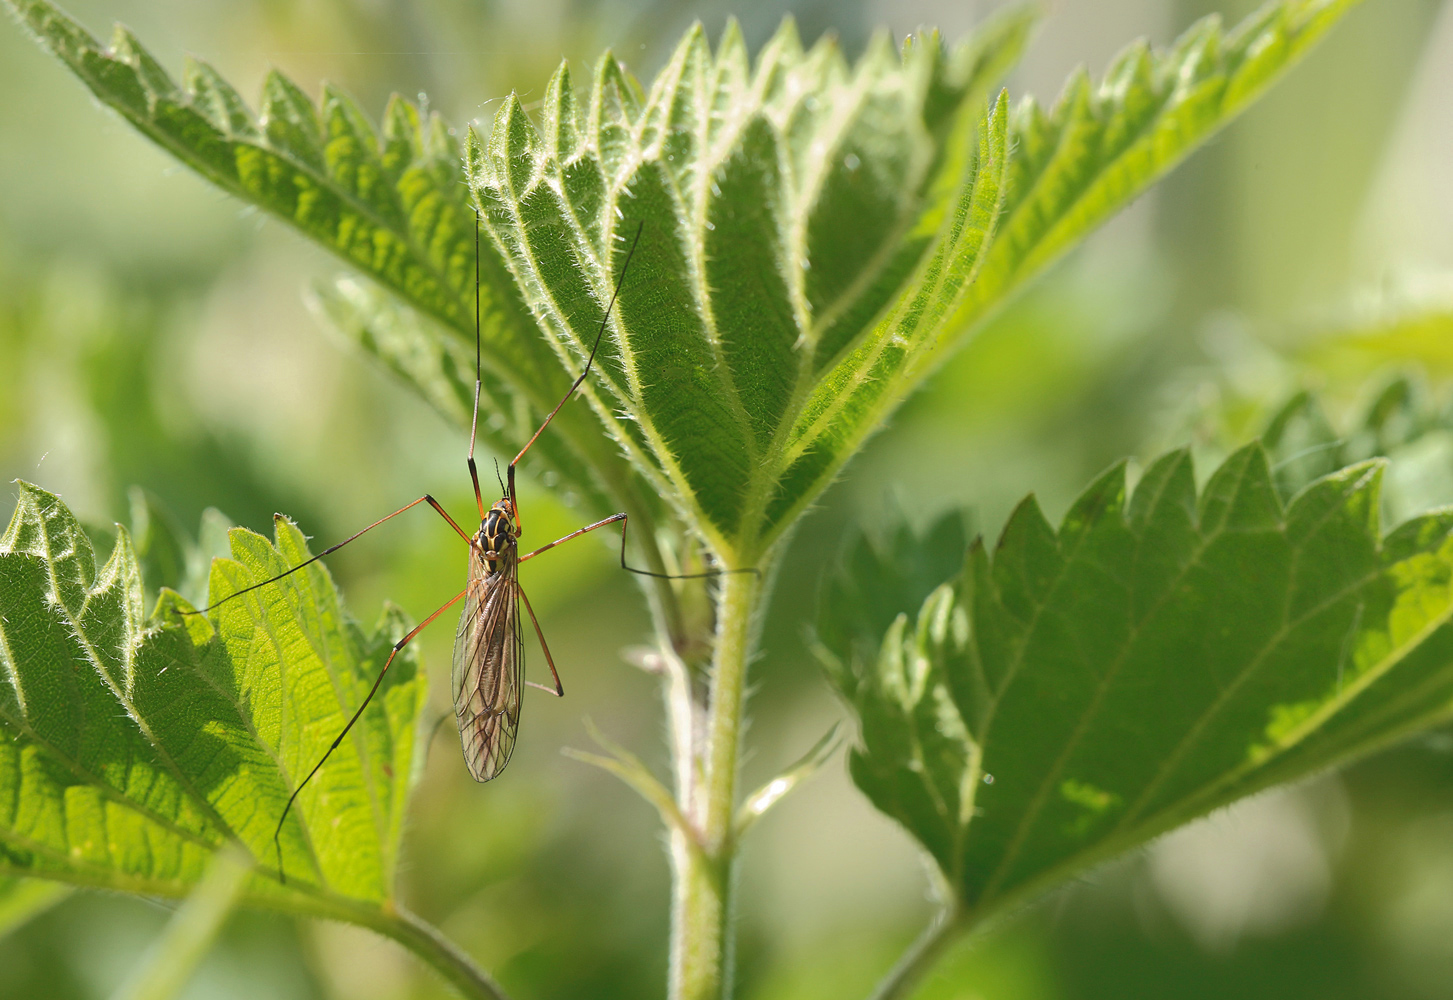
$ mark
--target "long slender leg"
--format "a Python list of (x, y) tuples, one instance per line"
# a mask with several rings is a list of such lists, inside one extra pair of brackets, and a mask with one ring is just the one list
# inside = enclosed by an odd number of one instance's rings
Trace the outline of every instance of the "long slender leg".
[(563, 686), (559, 677), (550, 652), (537, 618), (523, 588), (516, 584), (516, 589), (519, 596), (523, 600), (532, 622), (555, 684), (553, 689), (537, 683), (527, 680), (526, 684), (540, 689), (559, 697), (564, 697)]
[(473, 539), (453, 519), (432, 496), (427, 494), (376, 521), (342, 541), (318, 553), (301, 563), (275, 576), (237, 591), (201, 609), (181, 612), (183, 614), (201, 614), (211, 611), (227, 601), (284, 578), (304, 568), (314, 562), (337, 551), (374, 528), (422, 503), (427, 503), (450, 524), (453, 529), (468, 543), (473, 544)]
[[(524, 555), (519, 557), (519, 562), (524, 562), (541, 554), (572, 539), (597, 529), (619, 521), (626, 522), (629, 515), (623, 512), (612, 515), (607, 518), (576, 530)], [(623, 522), (622, 529), (624, 536), (625, 524)]]
[(374, 682), (368, 694), (327, 750), (289, 797), (275, 830), (274, 837), (275, 847), (278, 858), (280, 880), (285, 881), (282, 866), (280, 839), (281, 830), (296, 799), (303, 789), (322, 767), (333, 751), (337, 749), (358, 720), (378, 690), (385, 675), (399, 652), (421, 631), (466, 595), (467, 588), (456, 595), (412, 629), (395, 644)]
[(550, 543), (519, 557), (519, 562), (523, 562), (541, 554), (567, 541), (597, 529), (621, 521), (621, 538), (620, 561), (622, 569), (640, 575), (661, 579), (700, 579), (735, 573), (761, 573), (755, 568), (710, 570), (698, 573), (686, 574), (667, 574), (631, 567), (626, 562), (626, 536), (628, 521), (628, 513), (622, 512), (576, 530)]

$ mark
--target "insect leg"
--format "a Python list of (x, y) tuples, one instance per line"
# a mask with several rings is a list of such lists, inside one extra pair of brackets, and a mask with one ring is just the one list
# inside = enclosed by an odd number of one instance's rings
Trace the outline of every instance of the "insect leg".
[(519, 557), (518, 561), (523, 562), (535, 557), (561, 544), (586, 533), (619, 521), (625, 522), (628, 516), (625, 512), (612, 515), (607, 518), (576, 530), (524, 555)]
[(576, 530), (550, 543), (519, 557), (519, 562), (523, 562), (541, 554), (567, 541), (602, 527), (618, 522), (622, 524), (620, 558), (621, 568), (635, 574), (662, 579), (703, 579), (727, 574), (748, 572), (761, 574), (756, 568), (710, 570), (698, 573), (684, 574), (669, 574), (631, 567), (626, 562), (626, 536), (628, 521), (628, 513), (622, 512)]
[(275, 830), (274, 837), (275, 847), (278, 858), (280, 880), (285, 881), (282, 869), (280, 834), (286, 819), (296, 799), (303, 789), (322, 767), (333, 751), (337, 749), (358, 720), (378, 690), (390, 666), (400, 651), (421, 631), (466, 595), (467, 587), (430, 615), (396, 642), (367, 695), (327, 750), (289, 797)]
[(472, 543), (472, 539), (453, 519), (432, 496), (427, 494), (376, 521), (340, 542), (318, 553), (301, 563), (275, 576), (237, 591), (199, 610), (179, 612), (183, 614), (203, 614), (234, 598), (284, 578), (320, 559), (337, 551), (374, 528), (422, 503), (427, 503), (448, 522), (453, 529), (468, 543)]
[(525, 605), (531, 619), (546, 660), (552, 675), (555, 685), (553, 689), (537, 683), (526, 680), (526, 684), (540, 689), (559, 697), (563, 697), (564, 693), (563, 688), (542, 630), (531, 605), (523, 589), (516, 584), (516, 590)]

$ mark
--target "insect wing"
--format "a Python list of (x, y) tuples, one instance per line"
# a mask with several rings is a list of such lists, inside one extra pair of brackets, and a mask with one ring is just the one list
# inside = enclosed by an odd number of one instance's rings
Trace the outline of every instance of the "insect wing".
[(456, 635), (452, 676), (455, 709), (466, 763), (476, 781), (489, 781), (506, 768), (514, 748), (520, 714), (524, 652), (520, 630), (517, 565), (511, 558), (498, 572), (488, 573), (481, 558), (472, 554), (465, 605)]

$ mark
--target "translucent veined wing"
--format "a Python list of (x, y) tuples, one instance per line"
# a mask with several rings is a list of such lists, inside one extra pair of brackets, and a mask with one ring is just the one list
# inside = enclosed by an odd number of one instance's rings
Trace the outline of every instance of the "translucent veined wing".
[(520, 714), (524, 652), (520, 627), (517, 565), (512, 545), (495, 572), (489, 573), (481, 555), (472, 550), (465, 605), (456, 634), (452, 675), (454, 702), (465, 760), (475, 780), (483, 782), (495, 777), (507, 766), (514, 748)]

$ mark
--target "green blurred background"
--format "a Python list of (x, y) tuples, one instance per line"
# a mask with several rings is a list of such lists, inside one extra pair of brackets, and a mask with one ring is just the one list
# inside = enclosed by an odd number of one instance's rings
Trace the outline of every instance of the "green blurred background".
[[(1274, 406), (1302, 386), (1322, 389), (1335, 420), (1399, 370), (1440, 401), (1450, 374), (1447, 325), (1383, 351), (1334, 350), (1336, 332), (1453, 300), (1453, 6), (1425, 0), (1369, 0), (1256, 108), (1054, 271), (943, 370), (848, 469), (792, 543), (755, 669), (748, 788), (796, 757), (841, 715), (801, 638), (819, 576), (850, 526), (897, 506), (918, 522), (961, 503), (991, 535), (1023, 493), (1036, 490), (1052, 517), (1109, 461), (1192, 441), (1206, 458), (1257, 433)], [(0, 30), (0, 482), (21, 477), (58, 492), (89, 523), (130, 522), (131, 486), (141, 486), (194, 532), (207, 506), (260, 531), (282, 510), (325, 545), (426, 490), (467, 511), (464, 436), (326, 331), (308, 314), (304, 290), (339, 267), (299, 237), (207, 187), (94, 103), (68, 73), (7, 22)], [(921, 996), (1022, 1000), (1161, 997), (1453, 998), (1453, 737), (1440, 735), (1216, 816), (1061, 892), (946, 961)], [(660, 765), (664, 754), (656, 685), (618, 655), (647, 634), (641, 598), (603, 547), (586, 542), (530, 564), (525, 576), (571, 696), (533, 699), (515, 762), (503, 779), (481, 787), (467, 779), (452, 731), (436, 736), (406, 842), (403, 898), (496, 973), (517, 998), (660, 996), (665, 974), (667, 868), (654, 815), (613, 779), (560, 756), (561, 746), (588, 746), (583, 719)], [(341, 84), (375, 115), (390, 92), (422, 93), (456, 125), (488, 114), (511, 87), (536, 98), (559, 57), (587, 62), (608, 45), (648, 78), (694, 18), (716, 36), (732, 13), (755, 48), (790, 8), (775, 0), (650, 5), (636, 0), (74, 0), (68, 8), (99, 35), (121, 19), (175, 72), (188, 51), (204, 56), (250, 97), (273, 65), (314, 93), (324, 78)], [(739, 995), (750, 1000), (862, 997), (931, 914), (926, 875), (907, 837), (865, 804), (838, 759), (768, 816), (747, 844), (742, 874)], [(184, 994), (190, 998), (389, 998), (445, 996), (444, 988), (393, 944), (349, 928), (241, 912)], [(105, 997), (123, 980), (169, 915), (160, 903), (78, 894), (0, 941), (0, 997)], [(1163, 42), (1212, 9), (1234, 21), (1252, 8), (1240, 0), (1057, 0), (1009, 88), (1050, 100), (1079, 63), (1097, 72), (1133, 37)], [(387, 597), (419, 619), (454, 591), (465, 557), (448, 527), (424, 514), (376, 532), (331, 562), (358, 618), (371, 623)], [(830, 29), (856, 54), (875, 25), (902, 32), (934, 23), (955, 39), (996, 6), (971, 0), (808, 2), (791, 9), (809, 40)], [(1403, 508), (1453, 501), (1453, 443), (1435, 446)], [(580, 518), (533, 482), (525, 494), (539, 535)], [(448, 669), (451, 629), (434, 628), (423, 652), (436, 679)]]

